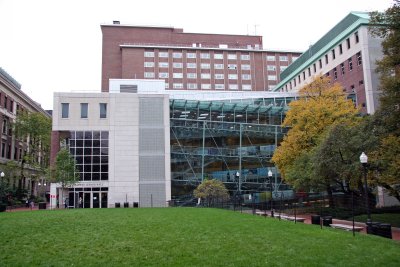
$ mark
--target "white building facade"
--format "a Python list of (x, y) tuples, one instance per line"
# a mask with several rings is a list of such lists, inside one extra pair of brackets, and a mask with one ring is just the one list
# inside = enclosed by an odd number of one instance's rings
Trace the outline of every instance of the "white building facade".
[(169, 102), (168, 95), (157, 94), (115, 93), (55, 93), (54, 98), (53, 127), (53, 134), (52, 151), (58, 151), (64, 144), (69, 150), (71, 154), (75, 159), (81, 180), (63, 191), (60, 184), (51, 184), (51, 207), (56, 207), (57, 199), (60, 206), (65, 202), (68, 207), (100, 208), (124, 206), (155, 207), (165, 207), (171, 198), (169, 117)]

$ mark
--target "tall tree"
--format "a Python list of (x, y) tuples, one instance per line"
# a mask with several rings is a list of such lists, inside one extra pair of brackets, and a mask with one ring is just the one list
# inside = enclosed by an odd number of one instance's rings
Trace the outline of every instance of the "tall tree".
[(49, 169), (49, 174), (52, 178), (52, 182), (60, 183), (62, 191), (61, 199), (64, 200), (64, 196), (63, 194), (65, 190), (68, 186), (73, 184), (79, 180), (79, 173), (76, 167), (76, 161), (72, 156), (67, 149), (63, 148), (57, 153), (55, 165), (54, 167)]
[[(355, 121), (358, 114), (358, 110), (350, 100), (345, 95), (342, 88), (338, 83), (332, 84), (330, 78), (326, 77), (316, 77), (313, 82), (305, 86), (299, 91), (300, 99), (289, 103), (290, 108), (286, 116), (282, 126), (291, 128), (275, 152), (272, 159), (279, 169), (282, 175), (288, 183), (296, 184), (300, 187), (302, 183), (300, 174), (296, 170), (296, 160), (302, 157), (303, 163), (306, 158), (305, 153), (310, 153), (323, 139), (326, 134), (329, 127), (335, 124), (348, 121)], [(292, 171), (292, 175), (287, 175), (288, 171)]]
[(383, 120), (388, 133), (398, 136), (400, 136), (400, 44), (400, 0), (395, 0), (393, 6), (389, 8), (383, 13), (377, 12), (373, 12), (370, 14), (371, 18), (371, 23), (370, 32), (374, 35), (383, 38), (382, 44), (383, 58), (377, 62), (377, 71), (380, 75), (380, 87), (381, 91), (380, 100), (380, 107), (377, 113)]
[[(51, 128), (51, 119), (40, 113), (36, 112), (19, 112), (13, 127), (16, 133), (16, 137), (21, 140), (27, 140), (27, 153), (23, 157), (21, 164), (21, 169), (19, 187), (21, 187), (21, 181), (24, 175), (25, 168), (33, 168), (37, 170), (41, 170), (43, 172), (48, 165), (50, 148)], [(38, 161), (39, 157), (41, 161)]]

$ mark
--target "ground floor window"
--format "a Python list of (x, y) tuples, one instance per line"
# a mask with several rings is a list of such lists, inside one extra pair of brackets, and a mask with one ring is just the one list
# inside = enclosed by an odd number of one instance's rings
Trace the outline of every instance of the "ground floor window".
[(94, 187), (92, 188), (70, 188), (69, 191), (68, 203), (70, 208), (107, 208), (108, 204), (108, 187)]

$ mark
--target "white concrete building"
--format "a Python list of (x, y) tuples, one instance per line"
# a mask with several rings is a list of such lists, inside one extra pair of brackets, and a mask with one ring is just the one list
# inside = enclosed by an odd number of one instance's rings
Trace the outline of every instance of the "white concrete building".
[[(78, 170), (80, 174), (80, 181), (62, 192), (59, 184), (51, 184), (51, 206), (55, 208), (57, 196), (60, 204), (67, 198), (67, 205), (71, 207), (100, 208), (122, 206), (126, 203), (131, 207), (135, 205), (142, 207), (165, 207), (171, 198), (169, 116), (169, 102), (168, 95), (156, 94), (116, 93), (55, 93), (54, 99), (52, 151), (58, 151), (64, 143), (76, 160)], [(52, 152), (53, 161), (56, 156)]]

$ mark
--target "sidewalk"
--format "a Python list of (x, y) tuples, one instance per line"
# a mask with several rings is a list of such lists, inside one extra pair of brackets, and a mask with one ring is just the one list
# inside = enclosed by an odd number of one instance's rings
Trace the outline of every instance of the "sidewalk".
[[(400, 240), (400, 228), (395, 227), (391, 227), (392, 235), (392, 239), (395, 240)], [(303, 218), (305, 218), (304, 223), (307, 224), (312, 224), (311, 221), (311, 215), (309, 214), (297, 214), (296, 217)], [(332, 221), (333, 224), (343, 224), (347, 225), (352, 226), (352, 221), (342, 220), (333, 218)], [(367, 235), (366, 230), (366, 224), (363, 222), (355, 222), (355, 226), (363, 227), (364, 229), (359, 232)], [(256, 210), (256, 212), (261, 212), (258, 214), (267, 214), (269, 218), (271, 214), (269, 210), (265, 211)], [(278, 215), (280, 214), (275, 212), (275, 216), (280, 216)], [(282, 215), (288, 215), (283, 213), (282, 213)], [(251, 212), (252, 214), (252, 210), (248, 210)], [(294, 217), (293, 213), (291, 216)]]

